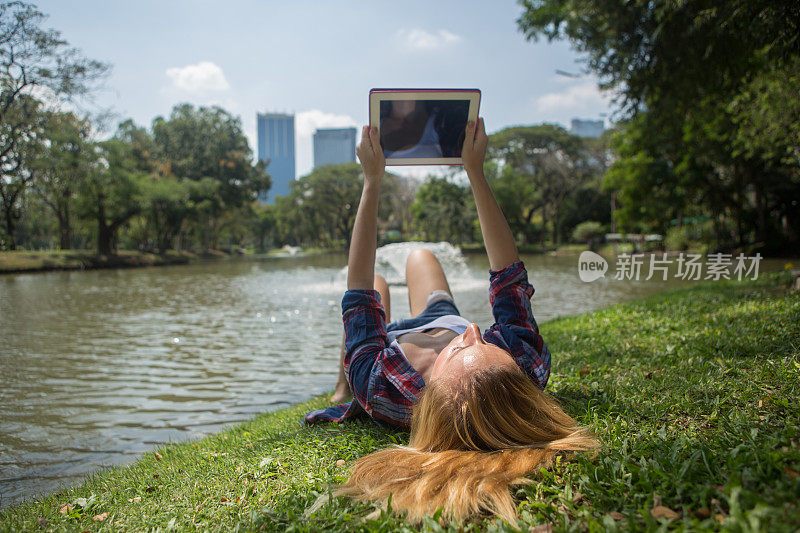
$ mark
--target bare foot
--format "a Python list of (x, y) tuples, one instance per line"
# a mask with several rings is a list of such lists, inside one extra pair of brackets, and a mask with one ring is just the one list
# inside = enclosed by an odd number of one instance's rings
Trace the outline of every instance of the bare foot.
[(330, 402), (338, 404), (343, 402), (347, 400), (351, 397), (351, 392), (347, 383), (347, 382), (337, 384), (334, 394), (330, 398)]

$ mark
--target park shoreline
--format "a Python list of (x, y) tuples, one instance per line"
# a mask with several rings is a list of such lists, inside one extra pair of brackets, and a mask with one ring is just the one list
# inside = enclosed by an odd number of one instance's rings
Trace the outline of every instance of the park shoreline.
[[(89, 250), (68, 250), (34, 251), (28, 250), (0, 251), (0, 276), (6, 274), (39, 273), (59, 271), (78, 271), (108, 269), (119, 269), (181, 265), (203, 261), (210, 261), (234, 257), (249, 256), (256, 254), (277, 257), (287, 257), (331, 254), (345, 254), (347, 250), (336, 248), (289, 249), (285, 247), (262, 252), (253, 252), (246, 249), (193, 251), (179, 251), (169, 250), (163, 253), (158, 253), (153, 251), (121, 250), (112, 255), (101, 255)], [(520, 246), (520, 254), (578, 255), (588, 248), (576, 245), (566, 245), (558, 247)], [(485, 255), (485, 249), (482, 244), (458, 246), (464, 255)], [(614, 255), (613, 249), (606, 247), (597, 252)]]
[(78, 271), (108, 269), (120, 269), (163, 266), (182, 265), (202, 261), (210, 261), (243, 255), (220, 250), (198, 251), (169, 251), (160, 254), (156, 252), (129, 250), (122, 250), (112, 255), (100, 255), (93, 251), (81, 250), (47, 251), (0, 251), (0, 274), (38, 273), (60, 271)]
[[(471, 530), (512, 531), (550, 524), (553, 530), (627, 528), (656, 531), (668, 524), (689, 529), (737, 528), (758, 523), (777, 532), (800, 528), (800, 506), (794, 497), (800, 486), (800, 407), (790, 399), (800, 385), (796, 368), (800, 368), (800, 293), (791, 290), (790, 273), (767, 273), (757, 280), (704, 282), (572, 317), (560, 318), (541, 324), (541, 331), (555, 357), (548, 389), (581, 424), (590, 425), (604, 442), (599, 457), (578, 456), (537, 475), (537, 482), (518, 493), (519, 523), (512, 526), (497, 519), (479, 517)], [(306, 427), (299, 425), (305, 412), (326, 405), (327, 394), (297, 405), (268, 413), (200, 440), (167, 445), (147, 453), (133, 465), (97, 471), (81, 485), (0, 511), (0, 531), (49, 530), (240, 528), (247, 531), (284, 529), (290, 525), (301, 531), (336, 530), (400, 530), (408, 527), (401, 517), (374, 512), (373, 506), (335, 499), (310, 518), (303, 513), (319, 496), (347, 478), (347, 466), (366, 453), (407, 440), (407, 433), (382, 429), (368, 421)]]

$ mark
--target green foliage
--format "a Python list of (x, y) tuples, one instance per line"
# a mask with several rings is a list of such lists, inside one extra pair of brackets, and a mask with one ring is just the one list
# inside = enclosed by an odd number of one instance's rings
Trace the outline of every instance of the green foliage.
[(356, 162), (337, 165), (328, 165), (316, 168), (310, 174), (291, 183), (291, 190), (288, 196), (277, 198), (274, 211), (277, 221), (278, 241), (283, 244), (297, 244), (312, 245), (320, 243), (324, 246), (334, 246), (342, 241), (349, 246), (353, 226), (363, 183), (361, 168)]
[(119, 229), (133, 217), (142, 211), (144, 199), (142, 193), (142, 185), (147, 175), (136, 169), (129, 145), (117, 139), (111, 139), (98, 145), (99, 153), (99, 162), (81, 183), (80, 195), (78, 205), (80, 214), (96, 223), (97, 250), (99, 255), (108, 255), (114, 252)]
[(617, 140), (619, 157), (606, 178), (606, 189), (617, 196), (620, 208), (614, 216), (625, 230), (665, 230), (668, 220), (691, 214), (704, 214), (715, 218), (714, 245), (726, 248), (751, 245), (774, 251), (800, 247), (800, 221), (797, 207), (800, 202), (800, 167), (797, 149), (800, 121), (797, 105), (800, 20), (799, 3), (786, 0), (735, 0), (722, 3), (705, 0), (698, 2), (590, 0), (541, 1), (523, 0), (524, 11), (517, 23), (528, 38), (567, 39), (586, 56), (589, 69), (600, 77), (604, 87), (614, 89), (625, 121)]
[[(603, 442), (597, 456), (561, 457), (553, 467), (530, 473), (534, 483), (514, 491), (519, 518), (515, 525), (481, 515), (462, 524), (440, 524), (432, 517), (418, 527), (371, 505), (334, 497), (312, 515), (303, 514), (314, 502), (347, 479), (347, 466), (363, 455), (409, 440), (407, 433), (386, 430), (366, 420), (306, 427), (298, 425), (303, 413), (328, 405), (326, 395), (297, 406), (265, 415), (202, 440), (166, 446), (143, 456), (135, 465), (103, 470), (79, 486), (0, 512), (0, 530), (83, 530), (98, 527), (126, 530), (189, 529), (329, 531), (526, 531), (549, 524), (554, 531), (669, 530), (796, 531), (800, 525), (800, 507), (796, 496), (800, 487), (800, 407), (795, 400), (800, 392), (800, 293), (785, 291), (789, 275), (779, 273), (744, 282), (726, 281), (704, 283), (574, 317), (558, 319), (539, 325), (553, 356), (553, 370), (547, 389), (580, 423), (589, 425)], [(676, 517), (666, 517), (658, 506), (670, 509)]]
[(91, 132), (91, 125), (89, 121), (80, 119), (72, 113), (49, 112), (45, 115), (43, 123), (41, 151), (36, 159), (29, 163), (34, 176), (33, 187), (44, 203), (50, 208), (58, 223), (61, 250), (70, 249), (72, 244), (72, 214), (81, 180), (92, 171), (98, 157), (94, 143), (90, 138)]
[(175, 237), (180, 233), (185, 219), (191, 213), (195, 206), (196, 191), (201, 185), (186, 179), (181, 179), (171, 176), (163, 176), (151, 175), (140, 182), (141, 192), (145, 200), (145, 209), (147, 222), (154, 233), (158, 251), (162, 253), (173, 247)]
[(419, 187), (415, 198), (410, 208), (416, 230), (420, 233), (426, 241), (444, 241), (461, 244), (465, 241), (472, 241), (472, 233), (477, 214), (469, 187), (454, 183), (445, 177), (429, 177), (427, 181)]
[(70, 100), (85, 94), (90, 90), (95, 81), (104, 76), (108, 69), (108, 65), (82, 57), (78, 50), (70, 47), (57, 31), (40, 27), (46, 17), (34, 5), (18, 1), (0, 3), (0, 96), (0, 189), (7, 245), (11, 250), (16, 247), (14, 233), (16, 220), (22, 216), (17, 205), (33, 177), (31, 163), (39, 149), (36, 143), (44, 141), (40, 136), (42, 123), (41, 102), (30, 95), (34, 88), (56, 100)]
[[(152, 123), (152, 146), (143, 138), (137, 153), (147, 154), (153, 149), (162, 174), (192, 181), (198, 184), (191, 195), (195, 207), (194, 221), (200, 226), (204, 248), (216, 248), (220, 226), (224, 214), (238, 210), (254, 201), (260, 191), (267, 191), (272, 184), (263, 162), (252, 163), (252, 152), (242, 130), (240, 120), (219, 107), (195, 107), (189, 104), (182, 104), (174, 107), (168, 120), (158, 116)], [(127, 126), (123, 124), (122, 134), (126, 134)], [(139, 131), (137, 139), (143, 137)], [(235, 220), (227, 217), (229, 223)]]
[(575, 242), (587, 243), (599, 240), (604, 234), (606, 229), (603, 224), (595, 221), (586, 221), (577, 225), (573, 231), (572, 237)]
[[(539, 126), (516, 127), (504, 129), (490, 137), (488, 156), (495, 162), (488, 169), (492, 188), (513, 232), (522, 238), (524, 243), (531, 243), (537, 238), (545, 240), (544, 225), (549, 225), (551, 241), (557, 244), (562, 240), (564, 213), (563, 208), (581, 191), (586, 191), (593, 197), (608, 205), (603, 193), (598, 190), (596, 179), (604, 170), (608, 152), (604, 145), (574, 136), (559, 126), (544, 124)], [(582, 208), (572, 202), (575, 216), (571, 217), (570, 224), (577, 224), (586, 212), (581, 213)], [(543, 221), (541, 226), (534, 224), (537, 216)]]
[(708, 243), (714, 241), (714, 231), (713, 224), (709, 221), (685, 224), (681, 226), (671, 226), (667, 231), (664, 240), (667, 249), (685, 251), (691, 249), (695, 251), (705, 251)]

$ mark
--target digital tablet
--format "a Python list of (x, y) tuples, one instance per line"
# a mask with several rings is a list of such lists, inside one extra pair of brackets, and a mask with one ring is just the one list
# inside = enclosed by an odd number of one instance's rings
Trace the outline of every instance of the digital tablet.
[(370, 126), (379, 128), (380, 139), (387, 165), (462, 165), (461, 153), (467, 121), (477, 121), (481, 94), (478, 89), (372, 89), (370, 93), (369, 118)]

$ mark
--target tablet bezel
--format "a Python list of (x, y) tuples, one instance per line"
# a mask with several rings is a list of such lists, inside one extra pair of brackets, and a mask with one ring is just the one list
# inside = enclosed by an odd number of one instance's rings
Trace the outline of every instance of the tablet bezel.
[[(469, 101), (467, 121), (478, 121), (481, 93), (479, 89), (371, 89), (369, 95), (369, 126), (380, 128), (380, 102), (386, 100), (465, 100)], [(437, 165), (462, 165), (462, 157), (442, 157), (440, 158), (386, 158), (386, 166)]]

